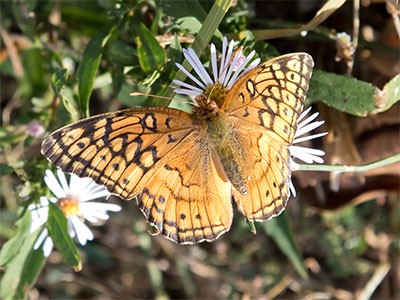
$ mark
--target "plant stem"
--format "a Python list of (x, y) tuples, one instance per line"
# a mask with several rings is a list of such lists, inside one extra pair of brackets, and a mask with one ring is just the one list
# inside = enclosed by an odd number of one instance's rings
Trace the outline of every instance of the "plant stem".
[(373, 162), (367, 164), (355, 166), (349, 165), (318, 165), (298, 164), (298, 171), (314, 171), (335, 172), (339, 173), (346, 172), (363, 172), (368, 171), (373, 169), (391, 164), (400, 161), (400, 154), (396, 154)]

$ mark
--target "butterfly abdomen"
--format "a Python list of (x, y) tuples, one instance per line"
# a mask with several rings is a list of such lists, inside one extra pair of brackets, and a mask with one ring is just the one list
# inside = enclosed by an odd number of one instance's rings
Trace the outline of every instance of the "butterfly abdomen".
[(208, 136), (218, 155), (223, 168), (232, 185), (242, 194), (247, 194), (248, 189), (243, 171), (241, 167), (241, 163), (244, 157), (242, 148), (240, 146), (239, 142), (236, 140), (234, 131), (221, 117), (222, 112), (217, 116), (209, 119), (207, 130)]

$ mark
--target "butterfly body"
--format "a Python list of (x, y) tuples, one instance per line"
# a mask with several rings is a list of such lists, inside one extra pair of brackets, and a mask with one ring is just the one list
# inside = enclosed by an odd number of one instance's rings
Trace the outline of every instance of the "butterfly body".
[(241, 213), (251, 221), (265, 221), (281, 213), (288, 199), (291, 173), (289, 147), (293, 140), (297, 124), (297, 119), (302, 109), (313, 65), (312, 58), (303, 52), (281, 56), (266, 62), (239, 78), (228, 92), (216, 84), (207, 88), (205, 92), (196, 98), (198, 105), (191, 114), (176, 109), (163, 107), (130, 109), (101, 115), (82, 120), (58, 130), (45, 139), (42, 145), (42, 153), (53, 163), (66, 172), (70, 172), (82, 177), (91, 177), (98, 183), (106, 186), (108, 190), (124, 199), (136, 198), (140, 208), (150, 223), (157, 227), (164, 236), (180, 244), (189, 244), (215, 240), (230, 228), (233, 216), (231, 199), (234, 199)]

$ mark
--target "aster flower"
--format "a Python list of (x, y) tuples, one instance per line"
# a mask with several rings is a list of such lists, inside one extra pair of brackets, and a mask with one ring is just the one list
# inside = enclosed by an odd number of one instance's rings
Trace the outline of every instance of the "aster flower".
[(233, 50), (235, 41), (231, 40), (228, 47), (228, 42), (225, 36), (223, 40), (221, 63), (220, 67), (217, 66), (217, 53), (215, 45), (211, 43), (211, 60), (212, 72), (214, 81), (210, 76), (193, 49), (183, 49), (183, 54), (186, 60), (189, 62), (200, 79), (199, 80), (189, 72), (180, 64), (176, 62), (176, 65), (181, 71), (198, 85), (198, 87), (191, 85), (179, 80), (173, 80), (173, 83), (181, 87), (174, 87), (174, 92), (194, 97), (202, 95), (207, 87), (216, 83), (219, 83), (229, 91), (240, 76), (255, 68), (260, 63), (260, 58), (255, 59), (249, 64), (256, 53), (254, 50), (246, 57), (243, 56), (242, 49), (240, 49), (234, 53)]
[[(215, 45), (212, 43), (210, 48), (211, 54), (211, 64), (213, 80), (192, 48), (184, 49), (183, 54), (186, 60), (190, 63), (198, 78), (193, 75), (180, 64), (176, 64), (179, 69), (198, 86), (192, 85), (179, 80), (173, 80), (175, 93), (187, 95), (192, 97), (196, 97), (209, 93), (209, 87), (214, 85), (219, 84), (228, 91), (229, 91), (237, 80), (244, 74), (255, 68), (260, 62), (259, 58), (252, 60), (255, 54), (254, 50), (245, 58), (241, 49), (235, 52), (233, 51), (234, 45), (234, 40), (229, 41), (229, 45), (226, 37), (223, 38), (221, 63), (218, 69), (217, 60), (217, 53)], [(312, 108), (310, 107), (302, 112), (297, 121), (297, 128), (294, 139), (289, 148), (291, 158), (289, 163), (292, 170), (294, 171), (298, 169), (298, 164), (293, 160), (296, 158), (308, 164), (324, 162), (322, 157), (326, 153), (321, 150), (295, 145), (296, 144), (321, 137), (327, 134), (327, 132), (309, 135), (309, 133), (324, 124), (324, 121), (313, 121), (318, 117), (319, 113), (317, 112), (306, 118), (306, 116)], [(296, 196), (296, 192), (291, 181), (290, 183), (290, 189), (293, 195)]]
[[(87, 241), (93, 240), (93, 234), (84, 221), (92, 223), (96, 223), (101, 220), (106, 221), (109, 217), (107, 212), (116, 212), (122, 210), (119, 205), (109, 203), (93, 202), (88, 202), (92, 200), (109, 196), (110, 194), (104, 187), (97, 185), (91, 178), (80, 178), (74, 174), (70, 175), (70, 181), (68, 185), (66, 175), (59, 169), (57, 173), (58, 180), (52, 171), (46, 169), (46, 174), (44, 180), (46, 184), (55, 197), (48, 198), (44, 196), (40, 197), (40, 202), (37, 204), (31, 204), (27, 207), (31, 212), (32, 216), (31, 233), (35, 232), (47, 222), (49, 210), (49, 202), (58, 204), (67, 219), (68, 231), (72, 238), (76, 237), (80, 245), (85, 245)], [(45, 257), (49, 256), (54, 246), (53, 242), (48, 232), (47, 228), (44, 228), (33, 246), (36, 251), (43, 243), (43, 252)]]

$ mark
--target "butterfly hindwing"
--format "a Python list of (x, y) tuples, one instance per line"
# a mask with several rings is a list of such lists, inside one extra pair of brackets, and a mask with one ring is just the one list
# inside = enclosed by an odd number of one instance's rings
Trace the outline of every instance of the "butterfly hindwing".
[(232, 220), (231, 187), (229, 182), (222, 174), (216, 162), (214, 151), (207, 144), (207, 139), (200, 130), (199, 136), (192, 138), (186, 146), (168, 156), (168, 161), (153, 174), (142, 179), (147, 182), (146, 187), (138, 196), (139, 206), (150, 222), (154, 225), (167, 237), (181, 244), (191, 244), (203, 241), (213, 241), (230, 228)]
[[(232, 193), (240, 211), (251, 221), (265, 221), (279, 214), (284, 208), (289, 197), (289, 191), (291, 172), (289, 166), (289, 149), (281, 143), (272, 139), (268, 134), (259, 131), (258, 134), (239, 135), (241, 145), (245, 150), (247, 155), (242, 162), (242, 168), (247, 182), (248, 192), (244, 194), (232, 188)], [(236, 125), (240, 127), (243, 132), (249, 132), (252, 130), (243, 122), (237, 122)]]
[(297, 120), (302, 110), (313, 66), (312, 57), (305, 53), (296, 53), (281, 56), (266, 62), (251, 71), (238, 80), (229, 92), (223, 106), (226, 113), (226, 122), (231, 124), (235, 131), (243, 152), (248, 154), (242, 163), (249, 192), (245, 194), (241, 193), (233, 188), (233, 194), (240, 211), (250, 220), (257, 221), (265, 221), (278, 214), (283, 210), (290, 195), (289, 188), (291, 183), (290, 156), (288, 146), (292, 144), (297, 127)]

